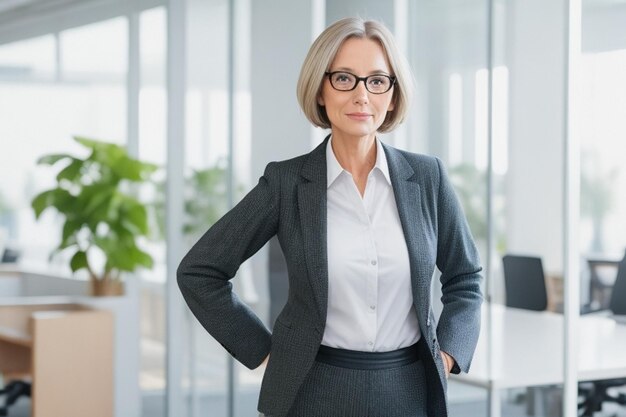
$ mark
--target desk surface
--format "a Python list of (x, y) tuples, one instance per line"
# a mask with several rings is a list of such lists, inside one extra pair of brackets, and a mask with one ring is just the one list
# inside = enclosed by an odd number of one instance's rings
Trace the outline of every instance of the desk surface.
[[(563, 383), (563, 350), (564, 316), (549, 312), (537, 312), (510, 308), (500, 305), (484, 305), (482, 311), (483, 323), (476, 352), (469, 374), (453, 376), (458, 381), (480, 386), (496, 388), (509, 388)], [(621, 324), (609, 317), (594, 315), (585, 315), (580, 317), (579, 326), (578, 377), (580, 381), (626, 377), (626, 324)], [(493, 335), (490, 346), (488, 346), (488, 333), (486, 313), (491, 309), (491, 323)]]

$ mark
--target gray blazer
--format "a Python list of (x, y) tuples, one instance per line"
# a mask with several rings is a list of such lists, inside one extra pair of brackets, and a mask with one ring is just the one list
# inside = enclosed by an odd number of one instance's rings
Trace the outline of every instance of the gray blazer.
[[(207, 231), (182, 260), (177, 273), (180, 289), (190, 309), (208, 332), (235, 358), (250, 369), (258, 367), (267, 355), (271, 353), (261, 387), (258, 409), (266, 415), (281, 417), (287, 414), (304, 379), (312, 366), (323, 336), (326, 321), (328, 284), (327, 253), (327, 179), (325, 149), (329, 137), (310, 153), (289, 160), (269, 163), (259, 182), (238, 204)], [(447, 382), (440, 350), (448, 352), (457, 360), (453, 372), (468, 371), (477, 341), (480, 325), (481, 281), (479, 257), (463, 213), (441, 163), (437, 158), (410, 153), (383, 144), (387, 158), (396, 201), (409, 255), (413, 297), (421, 331), (428, 347), (423, 356), (428, 382), (428, 406), (430, 416), (447, 416), (446, 400)], [(254, 254), (276, 234), (288, 266), (289, 292), (287, 303), (277, 318), (272, 333), (233, 291), (230, 280), (244, 261)], [(441, 271), (443, 309), (437, 325), (432, 309), (431, 282), (435, 266)]]

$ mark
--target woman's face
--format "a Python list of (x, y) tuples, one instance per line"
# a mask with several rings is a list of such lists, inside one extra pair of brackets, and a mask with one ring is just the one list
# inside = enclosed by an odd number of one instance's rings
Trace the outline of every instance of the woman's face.
[[(366, 88), (364, 82), (359, 81), (355, 89), (351, 91), (337, 91), (331, 84), (327, 75), (323, 83), (321, 95), (318, 99), (318, 103), (325, 107), (331, 126), (333, 135), (345, 137), (373, 137), (385, 119), (387, 112), (393, 110), (394, 106), (392, 99), (394, 87), (382, 94), (372, 94)], [(360, 77), (364, 77), (375, 74), (391, 75), (390, 67), (382, 47), (379, 42), (364, 38), (349, 38), (343, 43), (331, 65), (328, 72), (345, 71)]]

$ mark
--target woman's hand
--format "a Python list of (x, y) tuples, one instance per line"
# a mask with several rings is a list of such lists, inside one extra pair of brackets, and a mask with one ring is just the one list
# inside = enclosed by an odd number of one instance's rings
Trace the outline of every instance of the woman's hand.
[(443, 359), (444, 363), (444, 366), (446, 374), (446, 378), (449, 378), (450, 374), (451, 371), (454, 365), (454, 360), (450, 355), (443, 351), (441, 351), (441, 355)]

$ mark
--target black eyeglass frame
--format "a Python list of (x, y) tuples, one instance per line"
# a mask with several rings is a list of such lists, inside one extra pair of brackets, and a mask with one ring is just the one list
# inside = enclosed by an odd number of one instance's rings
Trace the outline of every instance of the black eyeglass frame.
[[(396, 77), (383, 74), (374, 74), (364, 77), (360, 77), (347, 71), (333, 71), (331, 72), (327, 71), (324, 73), (326, 77), (327, 76), (331, 85), (335, 90), (345, 92), (349, 91), (353, 91), (358, 85), (361, 80), (364, 84), (367, 91), (372, 94), (384, 94), (390, 91), (394, 86), (396, 82)], [(348, 74), (355, 77), (356, 81), (354, 85), (351, 89), (339, 89), (335, 87), (332, 81), (332, 76), (337, 73), (341, 73)], [(382, 77), (386, 77), (386, 78), (390, 80), (389, 88), (383, 92), (372, 92), (368, 87), (367, 80), (372, 77)]]

